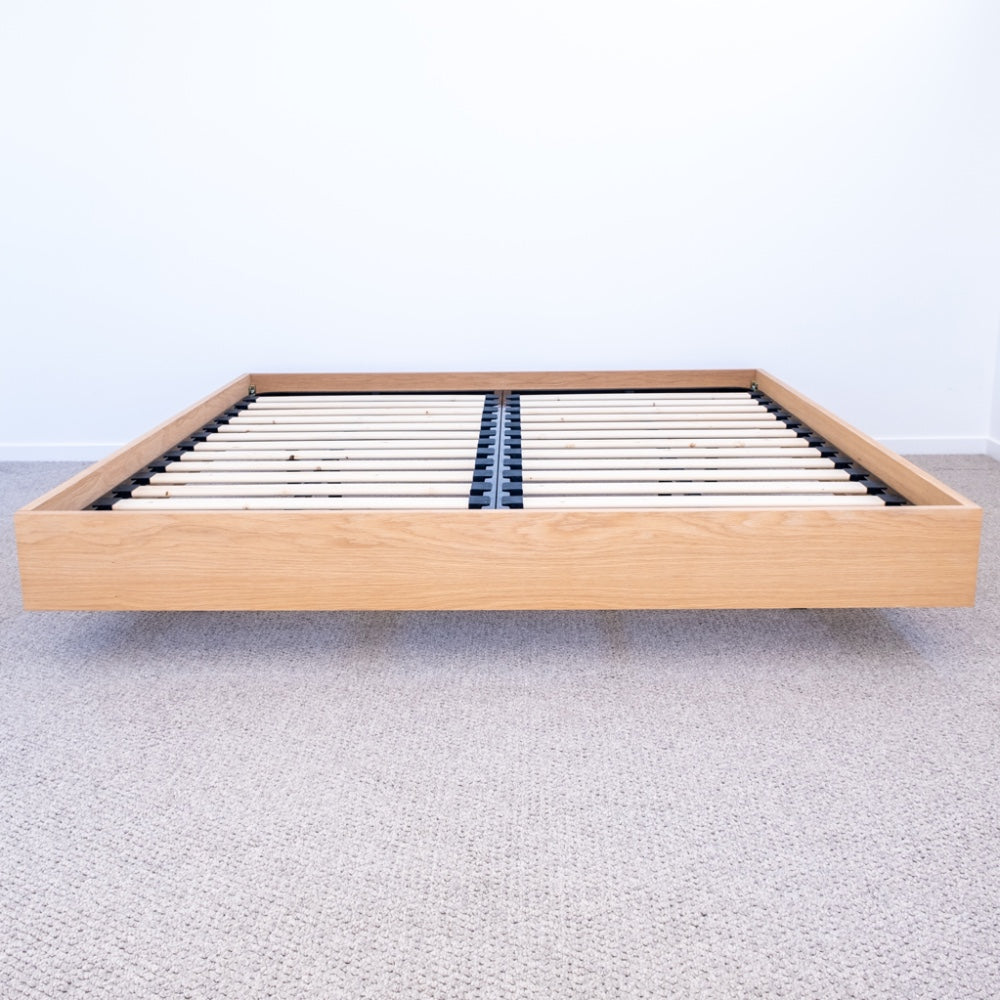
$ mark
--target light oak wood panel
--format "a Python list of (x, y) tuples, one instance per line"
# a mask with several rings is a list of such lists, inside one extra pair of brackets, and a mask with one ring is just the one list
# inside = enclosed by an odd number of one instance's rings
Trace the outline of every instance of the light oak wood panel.
[(279, 373), (256, 374), (250, 377), (259, 393), (274, 392), (375, 392), (496, 391), (582, 389), (648, 389), (749, 388), (756, 374), (753, 369), (717, 369), (688, 371), (668, 370), (641, 371), (629, 370), (603, 372), (585, 371), (534, 372), (358, 373), (333, 374)]
[(458, 609), (713, 608), (967, 605), (973, 602), (981, 511), (972, 507), (911, 507), (847, 510), (606, 511), (318, 512), (20, 512), (16, 518), (25, 607), (55, 609)]

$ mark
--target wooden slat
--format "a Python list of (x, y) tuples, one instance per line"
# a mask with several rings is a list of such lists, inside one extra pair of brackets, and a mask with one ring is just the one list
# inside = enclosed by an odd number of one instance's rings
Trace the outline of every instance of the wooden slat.
[(249, 442), (259, 444), (268, 442), (283, 447), (302, 445), (313, 448), (321, 447), (327, 444), (339, 446), (346, 442), (369, 441), (398, 441), (402, 447), (413, 447), (415, 442), (424, 441), (429, 442), (450, 441), (473, 443), (479, 441), (479, 433), (439, 431), (416, 431), (412, 433), (370, 431), (366, 433), (316, 434), (309, 431), (298, 431), (286, 433), (269, 433), (261, 431), (244, 434), (209, 434), (204, 441), (197, 442), (194, 447), (209, 451), (221, 448), (240, 448)]
[[(628, 429), (609, 431), (575, 431), (571, 427), (555, 431), (536, 431), (522, 436), (522, 445), (549, 444), (557, 442), (572, 444), (589, 441), (607, 441), (611, 446), (630, 447), (641, 447), (653, 441), (661, 441), (674, 443), (676, 439), (701, 439), (703, 445), (709, 441), (718, 442), (714, 447), (741, 447), (733, 440), (759, 442), (783, 438), (798, 439), (793, 430), (781, 427), (772, 429), (747, 429), (727, 437), (712, 429), (701, 430), (690, 428), (650, 431), (645, 433)], [(630, 443), (634, 440), (640, 440), (639, 444)]]
[(711, 442), (691, 440), (671, 442), (671, 447), (657, 446), (648, 442), (626, 446), (621, 442), (574, 444), (556, 444), (522, 445), (522, 453), (525, 458), (564, 458), (571, 456), (578, 459), (607, 458), (611, 457), (632, 458), (735, 457), (742, 455), (759, 456), (763, 451), (787, 455), (818, 455), (818, 450), (808, 446), (808, 442), (801, 438), (768, 440), (768, 448), (757, 447), (739, 439)]
[(272, 438), (255, 437), (249, 440), (242, 438), (218, 439), (201, 442), (184, 454), (209, 456), (214, 453), (249, 451), (284, 451), (335, 452), (354, 451), (367, 448), (372, 449), (407, 451), (415, 449), (460, 449), (473, 452), (479, 448), (479, 437), (445, 437), (431, 438), (379, 438), (375, 437), (322, 439)]
[(556, 421), (542, 420), (521, 420), (522, 440), (553, 432), (563, 432), (576, 436), (591, 431), (613, 431), (621, 435), (657, 432), (720, 430), (734, 431), (749, 435), (760, 431), (773, 434), (783, 431), (795, 434), (785, 424), (772, 418), (768, 420), (685, 419), (669, 420)]
[[(400, 440), (409, 440), (438, 438), (479, 437), (478, 429), (474, 432), (449, 428), (426, 428), (403, 430), (366, 429), (346, 430), (325, 428), (326, 433), (339, 440), (361, 440), (365, 439)], [(248, 426), (223, 425), (218, 432), (219, 436), (236, 438), (249, 433), (263, 434), (268, 432)], [(301, 433), (310, 433), (322, 428), (314, 424), (284, 425), (280, 430), (270, 432), (278, 436), (288, 437)]]
[(553, 410), (583, 411), (596, 410), (634, 410), (653, 409), (657, 410), (714, 409), (740, 410), (765, 408), (759, 400), (746, 394), (739, 393), (692, 396), (681, 394), (660, 394), (650, 393), (620, 394), (608, 393), (585, 396), (519, 396), (518, 401), (521, 412), (541, 412)]
[(238, 498), (208, 497), (204, 498), (184, 497), (164, 499), (122, 499), (113, 504), (113, 510), (126, 512), (145, 511), (193, 511), (274, 510), (295, 511), (322, 510), (425, 510), (468, 509), (468, 494), (463, 496), (409, 497), (392, 496), (380, 497), (268, 497)]
[(404, 442), (361, 442), (358, 447), (293, 449), (270, 447), (217, 450), (206, 449), (183, 452), (180, 456), (180, 462), (228, 461), (249, 459), (260, 460), (290, 460), (295, 459), (306, 461), (340, 458), (387, 458), (395, 455), (401, 458), (474, 457), (478, 450), (474, 445), (445, 442), (415, 442), (411, 444)]
[(688, 406), (645, 406), (641, 407), (595, 406), (586, 408), (570, 409), (561, 407), (521, 408), (520, 417), (532, 421), (541, 420), (622, 419), (681, 419), (688, 416), (698, 419), (720, 418), (725, 419), (778, 419), (775, 413), (755, 405), (739, 406), (712, 406), (708, 407)]
[(242, 428), (259, 429), (295, 427), (309, 427), (352, 430), (364, 429), (393, 430), (433, 430), (478, 429), (481, 424), (480, 416), (451, 418), (433, 417), (420, 418), (412, 417), (402, 419), (390, 416), (352, 417), (303, 416), (294, 414), (290, 415), (239, 416), (220, 426), (220, 430), (232, 430)]
[[(298, 431), (293, 434), (277, 431), (248, 431), (237, 434), (220, 434), (213, 432), (206, 435), (205, 441), (226, 447), (239, 446), (241, 442), (269, 442), (283, 446), (289, 443), (305, 443), (312, 447), (336, 444), (344, 440), (341, 435), (333, 434), (328, 431)], [(450, 438), (463, 437), (467, 440), (479, 440), (479, 432), (462, 432), (462, 434), (446, 434), (434, 432), (428, 435), (428, 440), (439, 440)], [(389, 437), (384, 440), (402, 439)]]
[(662, 423), (682, 421), (707, 421), (748, 422), (753, 423), (778, 421), (777, 415), (759, 408), (744, 410), (686, 410), (682, 411), (638, 410), (632, 412), (592, 410), (574, 413), (558, 410), (521, 415), (520, 420), (522, 425), (536, 426), (540, 424), (554, 424), (631, 423), (639, 422)]
[(524, 455), (572, 450), (582, 452), (605, 450), (605, 454), (615, 453), (625, 455), (632, 451), (645, 451), (652, 453), (678, 449), (729, 450), (757, 447), (765, 444), (776, 447), (783, 445), (789, 448), (798, 448), (808, 444), (804, 439), (795, 437), (790, 438), (775, 436), (754, 438), (742, 437), (722, 438), (689, 436), (668, 439), (661, 437), (641, 437), (629, 438), (607, 437), (563, 438), (542, 439), (523, 443), (521, 450)]
[[(391, 478), (374, 481), (362, 479), (346, 482), (265, 482), (225, 481), (199, 482), (197, 478), (183, 482), (165, 482), (161, 476), (153, 483), (135, 486), (130, 495), (135, 498), (169, 498), (176, 497), (341, 495), (345, 496), (390, 495), (422, 496), (453, 495), (468, 497), (471, 476), (459, 481), (437, 482)], [(779, 498), (784, 494), (862, 494), (866, 492), (861, 484), (851, 482), (755, 481), (742, 480), (727, 482), (671, 481), (601, 481), (546, 482), (533, 479), (524, 484), (524, 497), (564, 495), (616, 495), (623, 494), (647, 496), (670, 495), (771, 495)]]
[(479, 450), (478, 441), (461, 441), (443, 437), (440, 441), (401, 441), (394, 438), (386, 441), (370, 440), (366, 438), (359, 441), (340, 441), (330, 445), (317, 441), (301, 441), (290, 444), (286, 441), (234, 441), (228, 448), (207, 445), (203, 448), (195, 448), (181, 453), (181, 462), (209, 462), (214, 459), (256, 455), (265, 457), (328, 458), (352, 455), (359, 457), (384, 458), (395, 453), (401, 458), (412, 458), (446, 452), (455, 455), (475, 455)]
[(669, 418), (676, 414), (693, 413), (709, 413), (738, 414), (749, 413), (768, 414), (773, 412), (754, 399), (672, 401), (668, 400), (647, 400), (638, 397), (632, 402), (608, 399), (585, 402), (547, 402), (543, 404), (524, 404), (519, 407), (519, 411), (523, 416), (541, 417), (568, 414), (575, 417), (585, 416), (589, 414), (652, 414), (658, 417)]
[[(372, 403), (389, 405), (396, 404), (421, 404), (429, 400), (433, 401), (434, 405), (469, 405), (474, 402), (483, 403), (486, 396), (481, 392), (455, 393), (438, 393), (430, 391), (419, 393), (372, 392), (360, 393), (321, 393), (285, 395), (257, 395), (250, 405), (255, 406), (306, 404), (336, 404), (355, 405)], [(283, 376), (265, 376), (264, 378), (279, 378)]]
[(707, 470), (703, 467), (680, 467), (672, 469), (656, 468), (628, 468), (620, 466), (604, 469), (537, 469), (533, 463), (531, 471), (522, 473), (524, 483), (635, 482), (663, 483), (687, 480), (703, 480), (740, 482), (757, 481), (793, 482), (809, 480), (818, 481), (840, 481), (850, 479), (847, 470), (832, 468), (811, 468), (799, 466), (786, 468), (736, 468)]
[(430, 395), (397, 400), (390, 397), (342, 397), (332, 395), (320, 397), (272, 397), (246, 402), (239, 412), (260, 413), (318, 409), (334, 413), (368, 412), (443, 413), (465, 413), (482, 412), (487, 398), (481, 395), (473, 395), (454, 401), (442, 400)]
[(131, 491), (132, 498), (157, 498), (161, 499), (223, 497), (294, 497), (301, 496), (366, 497), (396, 496), (417, 497), (454, 496), (462, 497), (467, 504), (470, 495), (471, 477), (460, 483), (404, 482), (397, 481), (349, 483), (298, 483), (292, 484), (266, 483), (212, 484), (190, 483), (178, 485), (139, 485)]
[(487, 398), (481, 392), (465, 396), (439, 396), (432, 393), (424, 393), (420, 395), (402, 396), (382, 396), (375, 394), (360, 396), (337, 396), (332, 394), (320, 396), (260, 396), (246, 404), (246, 410), (289, 409), (297, 407), (313, 408), (318, 407), (331, 410), (418, 410), (435, 409), (444, 412), (455, 410), (481, 410)]
[(482, 416), (482, 408), (466, 409), (451, 408), (381, 407), (374, 406), (362, 408), (326, 408), (315, 406), (303, 407), (271, 407), (259, 409), (245, 409), (229, 419), (234, 420), (249, 420), (301, 418), (305, 419), (322, 418), (347, 422), (361, 420), (396, 421), (410, 421), (439, 420), (445, 422), (459, 422), (478, 423)]
[(675, 391), (671, 392), (659, 392), (651, 390), (638, 392), (551, 393), (524, 393), (519, 395), (519, 400), (522, 406), (551, 404), (603, 403), (640, 402), (644, 403), (652, 401), (677, 402), (708, 401), (719, 402), (736, 401), (757, 403), (756, 399), (748, 392)]
[[(637, 448), (619, 452), (602, 448), (581, 450), (573, 449), (531, 450), (531, 467), (539, 469), (598, 468), (741, 468), (754, 467), (779, 468), (783, 465), (810, 465), (828, 468), (834, 464), (830, 459), (820, 457), (816, 448), (736, 448), (726, 449), (676, 448)], [(450, 468), (470, 460), (452, 450), (442, 449), (406, 450), (397, 456), (378, 449), (359, 457), (353, 448), (323, 450), (323, 454), (330, 456), (331, 468), (347, 468), (351, 462), (362, 468), (421, 468), (432, 460), (437, 468)], [(235, 449), (225, 456), (215, 452), (187, 452), (181, 460), (166, 464), (168, 469), (200, 464), (218, 469), (220, 462), (230, 465), (245, 462), (284, 462), (291, 468), (301, 468), (303, 461), (314, 462), (314, 458), (304, 459), (290, 457), (301, 454), (301, 449), (293, 452), (286, 449), (261, 447), (265, 459), (250, 459), (250, 449)], [(477, 453), (470, 448), (469, 456)]]
[(617, 474), (624, 470), (650, 470), (693, 469), (736, 470), (809, 468), (816, 470), (831, 469), (835, 466), (831, 459), (803, 454), (807, 449), (786, 450), (784, 454), (792, 457), (748, 458), (720, 458), (710, 454), (706, 457), (699, 457), (694, 448), (682, 458), (667, 458), (657, 457), (643, 458), (607, 457), (582, 459), (578, 458), (532, 458), (530, 467), (534, 470), (577, 470), (584, 472), (591, 470), (609, 470)]
[(238, 459), (230, 459), (210, 461), (189, 460), (167, 463), (166, 472), (181, 472), (188, 474), (195, 472), (242, 472), (259, 471), (299, 475), (311, 472), (346, 472), (352, 470), (412, 470), (429, 468), (449, 470), (470, 468), (475, 460), (474, 456), (458, 457), (452, 452), (429, 453), (420, 457), (402, 459), (396, 456), (386, 456), (379, 458), (364, 458), (346, 457), (323, 460), (305, 460), (289, 458), (267, 459), (248, 459), (244, 454)]
[(795, 508), (812, 507), (883, 507), (884, 503), (880, 498), (870, 495), (783, 495), (779, 498), (772, 495), (759, 496), (751, 495), (652, 496), (607, 494), (582, 496), (524, 496), (524, 508), (539, 509), (664, 509), (691, 508), (704, 509), (770, 507)]
[(258, 410), (241, 410), (227, 418), (232, 422), (299, 421), (320, 420), (327, 422), (355, 422), (371, 420), (382, 422), (434, 422), (479, 424), (483, 412), (481, 408), (431, 412), (426, 410), (386, 410), (374, 408), (353, 409), (340, 411), (313, 407), (309, 408), (270, 408)]
[(232, 484), (275, 483), (281, 484), (300, 483), (313, 483), (331, 486), (341, 483), (374, 483), (381, 482), (404, 483), (464, 483), (467, 491), (474, 471), (472, 463), (467, 461), (462, 468), (452, 470), (446, 469), (428, 468), (424, 462), (416, 469), (363, 470), (328, 472), (251, 470), (230, 472), (205, 471), (188, 469), (183, 473), (164, 472), (151, 475), (149, 482), (157, 486), (208, 483)]
[(680, 494), (692, 496), (720, 494), (733, 495), (770, 495), (777, 498), (785, 494), (794, 495), (816, 494), (831, 495), (866, 494), (867, 488), (861, 483), (849, 480), (829, 481), (796, 480), (785, 482), (774, 480), (746, 480), (716, 481), (694, 480), (655, 481), (643, 480), (597, 481), (564, 479), (553, 482), (540, 481), (532, 479), (523, 483), (523, 497), (566, 495), (623, 495), (627, 494), (649, 496)]

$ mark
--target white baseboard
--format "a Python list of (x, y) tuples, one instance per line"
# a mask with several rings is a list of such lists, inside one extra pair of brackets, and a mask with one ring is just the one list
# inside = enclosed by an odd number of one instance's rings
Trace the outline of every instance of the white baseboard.
[(1000, 440), (993, 438), (988, 438), (986, 444), (986, 454), (1000, 462)]
[(0, 461), (9, 462), (66, 461), (79, 461), (90, 462), (99, 460), (121, 447), (121, 443), (0, 443)]
[(988, 454), (988, 438), (932, 437), (910, 438), (897, 438), (879, 437), (877, 440), (886, 447), (901, 454), (912, 455), (957, 454)]

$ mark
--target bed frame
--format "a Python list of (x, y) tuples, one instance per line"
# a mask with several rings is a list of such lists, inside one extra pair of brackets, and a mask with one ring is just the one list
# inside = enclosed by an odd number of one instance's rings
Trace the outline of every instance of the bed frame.
[[(17, 512), (15, 519), (24, 607), (37, 610), (629, 609), (938, 606), (968, 606), (974, 602), (981, 515), (977, 506), (762, 370), (432, 374), (253, 374), (240, 377)], [(428, 509), (418, 501), (367, 509), (200, 509), (120, 504), (128, 489), (178, 457), (179, 442), (202, 442), (234, 413), (273, 394), (379, 394), (418, 394), (491, 394), (493, 412), (483, 418), (483, 432), (498, 436), (476, 445), (478, 482), (461, 508)], [(589, 396), (612, 391), (671, 401), (671, 393), (749, 393), (807, 443), (836, 460), (874, 499), (861, 506), (778, 498), (706, 506), (698, 498), (645, 500), (576, 499), (567, 506), (534, 507), (519, 477), (531, 462), (502, 435), (518, 430), (514, 403), (540, 393)], [(699, 441), (670, 440), (671, 448), (699, 448)]]

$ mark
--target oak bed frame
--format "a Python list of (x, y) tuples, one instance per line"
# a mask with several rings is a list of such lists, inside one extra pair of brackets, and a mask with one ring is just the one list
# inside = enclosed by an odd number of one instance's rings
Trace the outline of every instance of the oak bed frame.
[[(24, 607), (37, 610), (656, 609), (967, 606), (974, 602), (981, 515), (977, 506), (762, 370), (433, 374), (253, 374), (237, 379), (20, 510), (15, 518)], [(775, 444), (785, 448), (772, 471), (747, 458)], [(393, 435), (411, 450), (388, 462), (376, 460)], [(816, 482), (787, 484), (807, 465), (821, 468)], [(259, 476), (242, 500), (227, 483)], [(283, 419), (293, 440), (269, 445)], [(280, 469), (309, 469), (282, 485)], [(733, 495), (726, 477), (750, 481)], [(777, 481), (773, 496), (760, 480)], [(459, 425), (458, 443), (444, 440)]]

